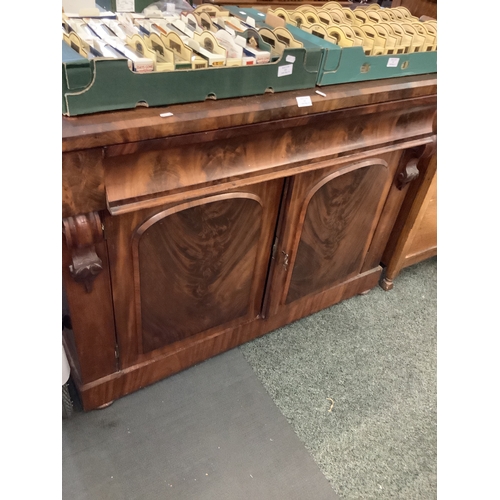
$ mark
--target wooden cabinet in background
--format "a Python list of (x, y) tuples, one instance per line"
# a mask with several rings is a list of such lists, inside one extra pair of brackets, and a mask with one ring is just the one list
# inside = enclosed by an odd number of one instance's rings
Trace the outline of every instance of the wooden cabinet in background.
[(397, 7), (401, 6), (407, 8), (411, 12), (413, 16), (417, 17), (426, 16), (437, 19), (437, 0), (392, 0), (391, 7)]
[[(420, 181), (428, 175), (428, 155), (435, 145), (436, 75), (422, 76), (322, 87), (325, 98), (311, 90), (136, 110), (63, 118), (63, 280), (73, 330), (65, 330), (64, 343), (85, 411), (93, 409), (277, 328), (377, 286), (382, 274), (381, 260), (403, 207), (412, 203), (410, 187), (417, 167)], [(299, 109), (295, 98), (310, 94), (313, 106)], [(174, 114), (167, 119), (159, 115), (166, 109)]]

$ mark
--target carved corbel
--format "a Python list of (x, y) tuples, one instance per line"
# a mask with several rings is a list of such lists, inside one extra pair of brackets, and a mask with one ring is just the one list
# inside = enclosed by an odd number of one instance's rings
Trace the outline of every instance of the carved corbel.
[(402, 172), (400, 172), (396, 180), (396, 187), (401, 190), (409, 183), (414, 180), (419, 176), (419, 171), (417, 167), (418, 161), (419, 163), (419, 158), (411, 158), (407, 163), (405, 167)]
[(423, 146), (410, 149), (410, 158), (407, 162), (404, 169), (399, 174), (396, 179), (396, 186), (400, 191), (409, 183), (418, 178), (419, 174), (418, 165), (421, 161), (431, 156), (436, 151), (436, 140), (434, 135), (433, 137), (433, 141)]
[(91, 293), (94, 280), (103, 269), (102, 261), (95, 252), (95, 245), (104, 240), (102, 224), (99, 216), (97, 212), (92, 212), (87, 214), (63, 219), (63, 232), (65, 236), (67, 245), (72, 254), (72, 263), (69, 267), (70, 273), (75, 281), (84, 285), (87, 293)]

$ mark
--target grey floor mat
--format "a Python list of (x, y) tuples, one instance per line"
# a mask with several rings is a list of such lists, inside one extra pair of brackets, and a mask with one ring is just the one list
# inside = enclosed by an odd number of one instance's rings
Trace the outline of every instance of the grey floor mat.
[(237, 348), (181, 373), (114, 402), (109, 408), (85, 413), (77, 413), (62, 423), (62, 500), (133, 500), (137, 499), (202, 500), (306, 500), (339, 500), (333, 489)]

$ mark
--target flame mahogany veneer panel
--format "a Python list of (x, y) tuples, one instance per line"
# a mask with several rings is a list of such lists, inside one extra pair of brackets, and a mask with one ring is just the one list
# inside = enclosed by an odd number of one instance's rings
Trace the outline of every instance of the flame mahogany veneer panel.
[(256, 321), (260, 315), (284, 180), (278, 179), (236, 190), (232, 190), (212, 196), (135, 211), (116, 216), (108, 215), (104, 218), (109, 249), (110, 268), (120, 368), (125, 370), (139, 363), (150, 362), (163, 355), (183, 349), (198, 349), (210, 337), (240, 324)]
[(251, 311), (251, 291), (262, 220), (262, 208), (257, 200), (248, 198), (232, 198), (193, 207), (176, 213), (156, 216), (157, 220), (138, 237), (135, 243), (135, 263), (139, 270), (136, 283), (137, 299), (140, 303), (138, 327), (142, 330), (143, 352), (147, 352), (246, 315)]
[(286, 302), (290, 303), (300, 298), (336, 284), (359, 273), (366, 251), (366, 243), (372, 231), (381, 195), (387, 181), (388, 171), (386, 165), (370, 165), (346, 173), (330, 180), (316, 190), (308, 204), (297, 254)]
[(109, 210), (113, 213), (121, 213), (182, 198), (188, 190), (207, 190), (229, 182), (251, 182), (253, 178), (262, 182), (264, 176), (280, 177), (292, 167), (313, 168), (318, 161), (331, 159), (351, 153), (369, 153), (371, 148), (379, 144), (390, 145), (397, 148), (398, 143), (425, 131), (434, 106), (433, 99), (424, 99), (412, 106), (407, 103), (393, 103), (377, 106), (368, 106), (350, 111), (337, 111), (327, 114), (302, 117), (281, 122), (249, 126), (234, 130), (229, 137), (217, 138), (222, 132), (213, 135), (212, 140), (208, 140), (204, 133), (184, 138), (185, 143), (178, 144), (181, 139), (167, 139), (134, 145), (136, 150), (123, 155), (121, 147), (109, 147), (104, 160), (106, 195)]

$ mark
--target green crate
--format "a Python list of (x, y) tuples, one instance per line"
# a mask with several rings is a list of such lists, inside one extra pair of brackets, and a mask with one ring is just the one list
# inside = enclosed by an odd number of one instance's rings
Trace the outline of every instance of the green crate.
[(217, 99), (263, 94), (267, 92), (277, 92), (315, 87), (321, 62), (321, 50), (308, 51), (303, 48), (286, 49), (281, 58), (273, 63), (245, 66), (179, 70), (138, 74), (130, 70), (126, 59), (115, 59), (97, 58), (89, 60), (82, 57), (62, 40), (63, 114), (70, 116), (122, 109), (130, 109), (139, 106), (157, 106)]
[[(298, 40), (307, 40), (311, 45), (315, 44), (323, 50), (323, 57), (316, 84), (320, 86), (345, 83), (425, 74), (437, 72), (437, 51), (406, 54), (374, 56), (367, 56), (362, 47), (355, 47), (343, 48), (322, 39), (290, 24), (286, 24), (286, 29)], [(234, 6), (225, 6), (232, 14), (243, 19), (248, 15), (256, 20), (256, 26), (265, 26), (273, 28), (265, 24), (265, 14), (253, 8), (242, 8)]]

